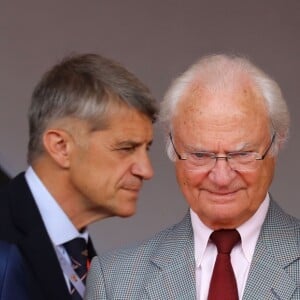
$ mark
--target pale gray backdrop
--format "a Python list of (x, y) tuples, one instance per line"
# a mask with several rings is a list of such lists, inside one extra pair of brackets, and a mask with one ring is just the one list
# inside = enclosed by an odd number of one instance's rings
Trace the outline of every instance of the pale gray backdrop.
[[(160, 100), (171, 80), (184, 70), (200, 56), (214, 52), (244, 53), (269, 73), (279, 82), (287, 99), (291, 111), (292, 121), (291, 137), (287, 146), (281, 154), (272, 190), (273, 196), (287, 211), (295, 216), (300, 217), (299, 187), (300, 153), (299, 125), (300, 101), (299, 102), (300, 71), (300, 0), (254, 0), (246, 1), (218, 0), (197, 1), (187, 0), (90, 0), (54, 0), (48, 1), (36, 0), (0, 0), (0, 163), (11, 176), (26, 168), (26, 147), (28, 137), (26, 114), (32, 90), (42, 73), (64, 56), (73, 52), (97, 52), (121, 62), (142, 79), (152, 90), (155, 96)], [(98, 252), (148, 237), (153, 233), (180, 219), (186, 211), (187, 207), (177, 187), (172, 166), (164, 153), (163, 138), (158, 128), (155, 129), (155, 141), (151, 151), (155, 174), (154, 180), (146, 183), (140, 197), (137, 214), (130, 219), (111, 218), (95, 224), (90, 227)]]

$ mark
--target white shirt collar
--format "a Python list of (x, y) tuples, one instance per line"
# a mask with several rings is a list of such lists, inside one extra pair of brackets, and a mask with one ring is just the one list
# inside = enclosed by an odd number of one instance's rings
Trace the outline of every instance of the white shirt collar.
[[(251, 262), (255, 248), (256, 244), (260, 231), (268, 210), (270, 199), (268, 193), (264, 200), (254, 215), (248, 220), (240, 226), (237, 229), (240, 234), (241, 238), (241, 246), (244, 254), (249, 263)], [(209, 239), (211, 234), (213, 230), (208, 227), (203, 223), (195, 212), (190, 208), (191, 220), (192, 226), (194, 234), (195, 254), (196, 267), (199, 267), (201, 264), (205, 250), (209, 245)]]
[(29, 167), (25, 173), (25, 178), (33, 195), (33, 197), (37, 205), (47, 231), (53, 244), (57, 246), (62, 244), (77, 237), (82, 237), (88, 240), (88, 235), (87, 231), (81, 233), (79, 232), (63, 210), (52, 196), (31, 167)]
[(195, 258), (196, 266), (199, 267), (202, 261), (204, 253), (207, 247), (209, 238), (213, 230), (208, 227), (203, 223), (195, 212), (190, 208), (191, 220), (194, 236)]

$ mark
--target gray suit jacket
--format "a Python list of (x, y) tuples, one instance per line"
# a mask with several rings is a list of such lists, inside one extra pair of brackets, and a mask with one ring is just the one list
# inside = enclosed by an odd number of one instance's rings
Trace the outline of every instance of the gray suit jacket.
[[(191, 300), (196, 299), (193, 233), (189, 213), (181, 222), (159, 233), (149, 240), (135, 247), (121, 249), (98, 258), (94, 257), (88, 278), (85, 300), (120, 299), (135, 300), (150, 299), (163, 300), (170, 299)], [(244, 300), (265, 299), (300, 299), (300, 221), (284, 213), (275, 202), (271, 201), (270, 207), (259, 237), (243, 296)]]

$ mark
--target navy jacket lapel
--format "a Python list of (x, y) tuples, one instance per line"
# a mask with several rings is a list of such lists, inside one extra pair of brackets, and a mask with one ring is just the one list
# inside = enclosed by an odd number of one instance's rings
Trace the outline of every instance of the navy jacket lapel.
[(43, 295), (44, 299), (71, 299), (66, 285), (65, 280), (51, 242), (31, 193), (24, 178), (23, 174), (15, 179), (11, 191), (11, 209), (13, 222), (19, 232), (18, 244), (30, 266), (35, 280)]

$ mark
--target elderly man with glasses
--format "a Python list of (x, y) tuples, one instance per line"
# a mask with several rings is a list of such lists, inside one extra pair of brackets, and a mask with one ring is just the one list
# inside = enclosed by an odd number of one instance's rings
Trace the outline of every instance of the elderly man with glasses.
[(273, 178), (278, 152), (286, 141), (289, 129), (289, 113), (278, 84), (248, 60), (242, 57), (222, 55), (212, 55), (201, 59), (175, 80), (166, 94), (161, 108), (160, 119), (164, 123), (167, 135), (167, 149), (168, 155), (175, 165), (178, 184), (190, 208), (184, 219), (179, 223), (157, 234), (153, 238), (134, 247), (120, 250), (94, 259), (88, 280), (87, 299), (187, 299), (208, 300), (300, 299), (300, 221), (286, 214), (273, 200), (268, 191)]

